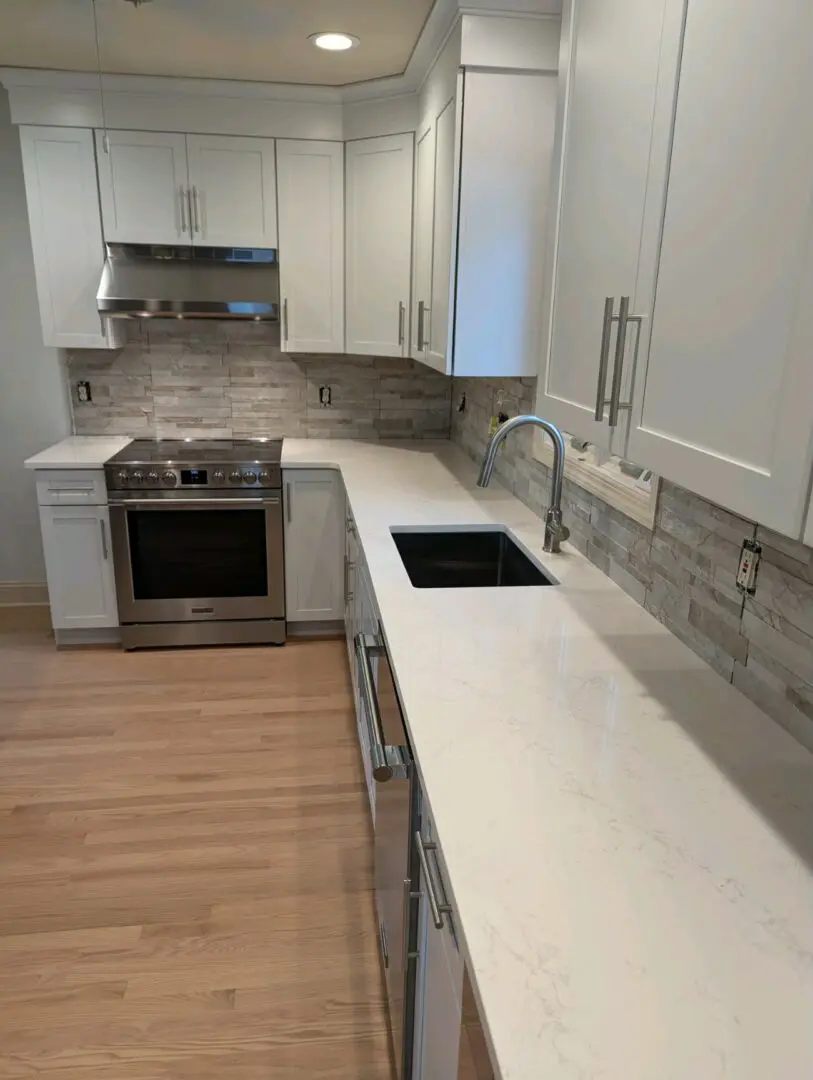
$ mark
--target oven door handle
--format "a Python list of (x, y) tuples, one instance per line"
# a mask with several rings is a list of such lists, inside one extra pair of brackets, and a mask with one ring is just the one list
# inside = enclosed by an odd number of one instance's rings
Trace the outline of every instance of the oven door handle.
[(276, 496), (260, 498), (205, 499), (201, 500), (173, 499), (155, 499), (110, 501), (110, 507), (125, 509), (143, 509), (158, 510), (168, 508), (176, 509), (181, 508), (196, 510), (216, 508), (230, 508), (243, 509), (247, 507), (261, 508), (267, 506), (280, 506), (280, 498)]

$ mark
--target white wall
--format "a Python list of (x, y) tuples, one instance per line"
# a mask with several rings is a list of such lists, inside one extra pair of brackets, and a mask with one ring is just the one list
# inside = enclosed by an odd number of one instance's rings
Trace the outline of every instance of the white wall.
[(0, 89), (0, 581), (44, 582), (45, 578), (33, 473), (24, 471), (22, 460), (70, 433), (70, 414), (66, 384), (61, 371), (59, 351), (42, 345), (18, 132), (10, 123), (7, 94)]

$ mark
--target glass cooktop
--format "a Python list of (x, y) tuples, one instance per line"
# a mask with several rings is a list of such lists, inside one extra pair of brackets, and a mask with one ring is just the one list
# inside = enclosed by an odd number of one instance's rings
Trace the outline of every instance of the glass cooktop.
[(175, 462), (218, 463), (238, 463), (253, 462), (274, 464), (281, 461), (283, 439), (257, 439), (211, 440), (137, 439), (108, 461), (108, 465), (133, 464), (171, 464)]

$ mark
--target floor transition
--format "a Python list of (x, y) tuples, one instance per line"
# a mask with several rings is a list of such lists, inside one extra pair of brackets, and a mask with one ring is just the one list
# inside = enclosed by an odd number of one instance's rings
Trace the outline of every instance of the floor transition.
[(56, 652), (46, 635), (0, 636), (0, 1077), (89, 1080), (390, 1080), (385, 1008), (378, 961), (369, 824), (343, 642), (314, 642), (273, 649), (173, 651), (126, 654), (115, 651)]

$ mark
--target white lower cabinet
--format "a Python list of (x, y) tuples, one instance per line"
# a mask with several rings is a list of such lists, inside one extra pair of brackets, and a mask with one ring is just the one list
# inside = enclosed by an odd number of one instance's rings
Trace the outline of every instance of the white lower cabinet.
[(55, 630), (81, 630), (118, 627), (118, 615), (110, 538), (108, 510), (106, 506), (54, 505), (39, 507), (52, 624)]
[[(448, 914), (442, 916), (443, 925), (440, 929), (434, 925), (427, 900), (427, 889), (434, 889), (439, 902), (444, 903), (447, 899), (437, 852), (427, 851), (427, 860), (433, 881), (421, 880), (421, 924), (419, 930), (419, 965), (418, 969), (413, 1080), (458, 1080), (464, 965)], [(421, 832), (424, 842), (431, 842), (433, 837), (432, 823), (426, 816)]]
[(340, 475), (336, 470), (284, 469), (286, 618), (288, 623), (339, 622), (344, 618), (345, 607), (343, 563), (344, 543), (344, 494)]

